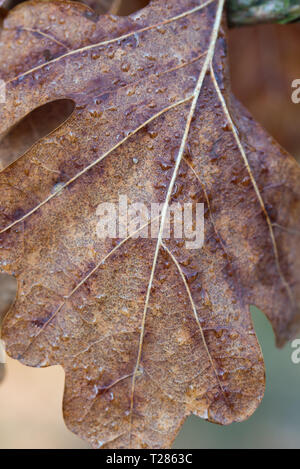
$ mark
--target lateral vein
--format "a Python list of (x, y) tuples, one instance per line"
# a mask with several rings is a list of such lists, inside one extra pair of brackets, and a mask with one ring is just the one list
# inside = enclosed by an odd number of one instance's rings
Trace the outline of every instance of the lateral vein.
[(287, 292), (289, 298), (292, 304), (295, 305), (295, 301), (291, 289), (284, 276), (280, 265), (278, 249), (274, 232), (273, 225), (268, 214), (261, 194), (253, 174), (245, 151), (238, 134), (228, 109), (224, 98), (217, 82), (212, 63), (212, 60), (210, 64), (210, 69), (212, 80), (223, 109), (223, 111), (229, 123), (236, 142), (244, 163), (249, 175), (258, 200), (265, 217), (268, 226), (275, 258), (275, 261), (279, 276), (283, 285)]
[(71, 51), (56, 58), (45, 63), (35, 67), (7, 81), (6, 85), (26, 76), (34, 72), (59, 61), (67, 57), (89, 50), (99, 47), (108, 45), (115, 42), (121, 41), (137, 34), (143, 33), (143, 32), (154, 29), (179, 20), (182, 18), (189, 16), (203, 9), (208, 6), (217, 0), (207, 0), (206, 2), (194, 8), (160, 23), (143, 28), (140, 29), (110, 40), (105, 41), (87, 46)]

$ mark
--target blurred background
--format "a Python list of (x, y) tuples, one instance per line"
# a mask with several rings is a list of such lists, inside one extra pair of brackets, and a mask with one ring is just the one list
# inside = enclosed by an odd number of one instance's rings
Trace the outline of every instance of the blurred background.
[[(229, 32), (230, 69), (234, 93), (252, 113), (255, 118), (291, 153), (300, 160), (300, 104), (296, 105), (291, 102), (292, 81), (300, 77), (299, 45), (300, 41), (300, 24), (283, 25), (265, 25), (234, 29)], [(282, 350), (276, 349), (271, 326), (261, 312), (251, 308), (257, 334), (264, 353), (267, 377), (266, 393), (262, 404), (253, 416), (246, 422), (225, 427), (213, 425), (195, 417), (190, 417), (183, 427), (175, 443), (174, 447), (192, 449), (199, 448), (271, 448), (300, 449), (300, 365), (293, 364), (291, 358), (292, 350), (290, 343)], [(68, 431), (64, 424), (61, 411), (64, 382), (64, 373), (60, 367), (41, 369), (28, 368), (8, 358), (5, 367), (0, 365), (0, 449), (29, 448), (89, 448), (86, 444)], [(86, 0), (88, 4), (102, 13), (113, 6), (121, 14), (127, 14), (149, 3), (144, 0), (127, 0), (122, 2), (109, 0)], [(4, 315), (15, 293), (15, 281), (6, 276), (0, 276), (0, 317)], [(6, 8), (19, 2), (7, 2)]]

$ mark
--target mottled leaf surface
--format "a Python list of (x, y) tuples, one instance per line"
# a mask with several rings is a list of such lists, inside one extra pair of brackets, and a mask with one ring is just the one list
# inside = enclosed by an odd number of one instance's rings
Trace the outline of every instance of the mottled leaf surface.
[[(249, 311), (251, 303), (261, 308), (270, 319), (280, 346), (299, 330), (300, 221), (299, 166), (252, 119), (231, 94), (227, 66), (226, 33), (222, 20), (223, 0), (154, 0), (147, 8), (129, 17), (96, 16), (82, 4), (56, 2), (29, 2), (14, 9), (5, 20), (0, 38), (0, 77), (7, 82), (7, 102), (0, 106), (0, 135), (5, 136), (14, 125), (39, 106), (60, 99), (74, 100), (75, 109), (70, 119), (0, 173), (0, 271), (15, 275), (18, 281), (18, 296), (4, 323), (2, 332), (11, 356), (30, 366), (63, 365), (66, 375), (64, 414), (68, 427), (96, 447), (169, 447), (186, 417), (191, 413), (220, 424), (243, 421), (255, 411), (264, 394), (264, 363)], [(132, 202), (160, 202), (163, 206), (158, 239), (131, 238), (101, 241), (96, 234), (98, 204), (117, 201), (122, 193)], [(172, 203), (205, 203), (205, 241), (203, 249), (187, 250), (184, 239), (162, 239), (166, 208)]]

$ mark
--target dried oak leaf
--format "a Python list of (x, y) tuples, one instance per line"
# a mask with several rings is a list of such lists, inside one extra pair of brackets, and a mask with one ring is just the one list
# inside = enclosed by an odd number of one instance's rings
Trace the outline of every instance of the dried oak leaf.
[[(31, 111), (50, 101), (67, 98), (75, 101), (76, 107), (70, 119), (0, 174), (0, 222), (1, 271), (16, 275), (18, 282), (17, 298), (3, 325), (3, 336), (11, 356), (30, 366), (62, 365), (66, 373), (64, 416), (69, 428), (96, 447), (169, 447), (186, 417), (192, 413), (216, 423), (227, 424), (244, 420), (256, 409), (264, 394), (264, 363), (249, 311), (249, 305), (254, 304), (262, 309), (271, 321), (280, 345), (299, 330), (300, 218), (299, 165), (270, 138), (231, 95), (227, 68), (225, 31), (222, 22), (223, 0), (155, 0), (143, 10), (127, 18), (104, 16), (97, 20), (83, 4), (29, 2), (14, 9), (5, 21), (0, 44), (0, 72), (7, 85), (7, 102), (0, 107), (2, 135)], [(159, 202), (163, 205), (158, 239), (129, 238), (103, 241), (97, 237), (97, 206), (104, 202), (117, 202), (120, 194), (127, 195), (130, 202)], [(162, 238), (167, 206), (173, 203), (205, 203), (205, 243), (202, 249), (187, 250), (185, 239)]]

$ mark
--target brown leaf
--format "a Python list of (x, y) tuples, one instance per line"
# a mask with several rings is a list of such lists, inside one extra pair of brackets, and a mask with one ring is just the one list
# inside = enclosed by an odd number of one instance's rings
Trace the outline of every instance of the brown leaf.
[[(12, 126), (37, 107), (58, 99), (72, 99), (77, 105), (70, 119), (0, 174), (1, 196), (0, 228), (1, 270), (18, 278), (18, 296), (4, 323), (3, 336), (11, 356), (30, 366), (62, 365), (66, 373), (64, 413), (68, 427), (96, 447), (169, 447), (186, 417), (192, 413), (219, 424), (242, 421), (251, 415), (261, 401), (264, 391), (264, 363), (249, 311), (249, 305), (254, 304), (263, 309), (273, 325), (279, 345), (293, 336), (299, 328), (299, 239), (300, 227), (299, 166), (252, 119), (231, 95), (228, 77), (225, 34), (221, 22), (224, 0), (206, 2), (198, 0), (155, 1), (140, 13), (127, 18), (100, 17), (97, 21), (83, 5), (57, 2), (47, 3), (30, 2), (13, 10), (7, 18), (1, 36), (0, 71), (7, 84), (7, 103), (0, 107), (0, 134), (6, 134)], [(158, 239), (129, 238), (100, 240), (97, 236), (97, 207), (102, 202), (118, 202), (119, 195), (127, 195), (130, 202), (160, 202), (163, 206)], [(163, 238), (167, 207), (173, 203), (205, 203), (205, 243), (202, 249), (187, 250), (185, 239)]]

